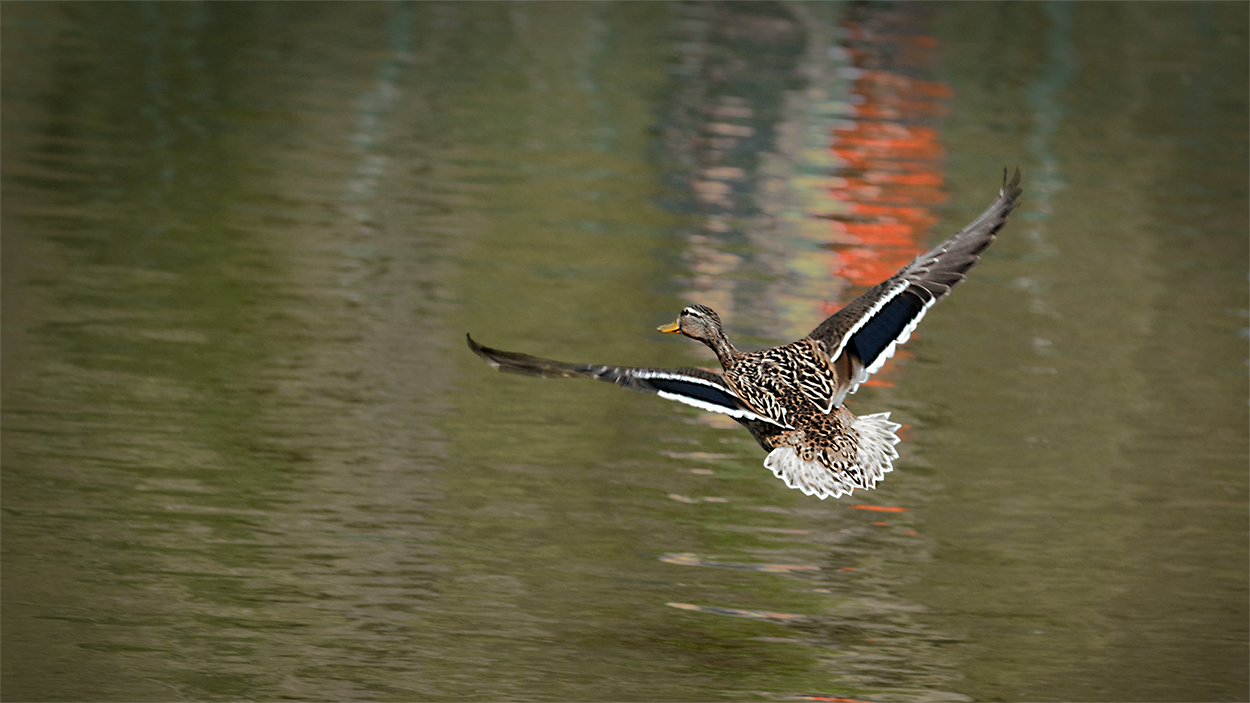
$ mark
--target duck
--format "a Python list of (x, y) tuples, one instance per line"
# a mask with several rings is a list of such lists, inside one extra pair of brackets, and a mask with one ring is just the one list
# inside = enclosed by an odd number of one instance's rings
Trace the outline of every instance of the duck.
[(893, 467), (900, 424), (889, 421), (890, 412), (855, 416), (844, 402), (908, 340), (925, 313), (965, 280), (968, 270), (980, 262), (979, 254), (992, 244), (1022, 196), (1019, 168), (1008, 182), (1006, 169), (997, 198), (978, 218), (824, 320), (809, 335), (788, 344), (751, 352), (740, 351), (729, 341), (718, 313), (699, 303), (684, 308), (673, 323), (659, 327), (658, 332), (680, 334), (704, 344), (717, 356), (722, 371), (695, 368), (655, 368), (569, 363), (482, 346), (467, 334), (468, 347), (490, 366), (500, 371), (545, 378), (590, 378), (728, 416), (746, 428), (767, 453), (764, 466), (789, 487), (820, 499), (848, 495), (857, 489), (873, 489)]

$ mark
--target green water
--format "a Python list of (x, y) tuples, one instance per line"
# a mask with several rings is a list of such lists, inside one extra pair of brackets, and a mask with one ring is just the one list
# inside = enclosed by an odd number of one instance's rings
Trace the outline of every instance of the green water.
[[(8, 700), (726, 700), (1244, 700), (1248, 699), (1247, 272), (1247, 6), (1235, 3), (837, 5), (833, 4), (101, 4), (4, 2), (3, 23), (3, 316), (1, 695)], [(692, 299), (717, 306), (739, 346), (751, 348), (799, 337), (856, 290), (833, 272), (818, 190), (801, 186), (831, 171), (825, 155), (843, 95), (848, 21), (937, 43), (931, 61), (894, 55), (900, 70), (951, 88), (938, 120), (946, 198), (928, 242), (961, 226), (992, 200), (1003, 166), (1022, 167), (1026, 200), (968, 283), (929, 315), (884, 385), (862, 389), (849, 403), (857, 414), (889, 410), (908, 427), (896, 470), (874, 491), (824, 503), (787, 489), (762, 467), (763, 454), (747, 433), (684, 406), (598, 384), (503, 376), (483, 366), (462, 339), (573, 361), (649, 365), (714, 364), (698, 344), (653, 333)], [(726, 206), (692, 184), (716, 148), (735, 169)], [(738, 124), (733, 144), (706, 124)]]

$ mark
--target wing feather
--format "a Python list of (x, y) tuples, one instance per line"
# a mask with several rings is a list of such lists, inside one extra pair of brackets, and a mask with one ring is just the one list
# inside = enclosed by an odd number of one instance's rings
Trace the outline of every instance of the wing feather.
[(725, 414), (739, 420), (777, 423), (750, 410), (727, 385), (719, 373), (695, 368), (651, 368), (569, 363), (485, 347), (466, 335), (469, 348), (488, 364), (504, 372), (548, 378), (571, 378), (582, 377), (607, 382), (633, 391), (654, 394), (709, 411)]
[(965, 280), (966, 272), (980, 262), (979, 254), (995, 241), (997, 232), (1006, 224), (1022, 193), (1020, 172), (1018, 168), (1009, 183), (1004, 170), (1004, 184), (997, 199), (979, 216), (959, 232), (914, 260), (890, 278), (852, 301), (817, 327), (808, 337), (826, 344), (835, 363), (843, 353), (850, 357), (850, 378), (839, 379), (840, 385), (834, 399), (836, 405), (892, 356), (897, 346), (905, 342), (928, 310)]

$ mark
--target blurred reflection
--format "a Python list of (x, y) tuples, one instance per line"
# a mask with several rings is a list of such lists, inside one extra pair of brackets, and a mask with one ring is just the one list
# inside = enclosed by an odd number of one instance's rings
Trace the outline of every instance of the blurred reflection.
[(701, 612), (763, 620), (769, 620), (790, 621), (800, 619), (801, 615), (768, 611), (748, 610), (733, 608), (702, 606), (684, 603), (670, 602), (665, 605), (683, 610)]
[[(943, 201), (942, 151), (937, 126), (949, 88), (921, 77), (932, 66), (936, 41), (919, 33), (907, 12), (852, 6), (835, 26), (822, 5), (800, 5), (786, 18), (750, 14), (745, 6), (684, 6), (674, 106), (666, 121), (665, 144), (674, 183), (687, 185), (694, 199), (687, 205), (701, 216), (701, 229), (687, 233), (685, 256), (691, 276), (684, 297), (714, 307), (740, 329), (770, 342), (801, 336), (860, 291), (885, 279), (923, 248), (937, 219), (931, 209)], [(783, 67), (805, 78), (802, 90), (766, 90), (784, 87), (766, 77)], [(892, 360), (868, 385), (888, 385), (894, 373)]]

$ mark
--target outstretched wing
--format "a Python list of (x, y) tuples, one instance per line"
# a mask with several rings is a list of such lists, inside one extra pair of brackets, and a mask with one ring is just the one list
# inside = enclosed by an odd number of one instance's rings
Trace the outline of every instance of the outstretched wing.
[(720, 374), (696, 368), (642, 368), (566, 363), (519, 353), (503, 351), (482, 346), (466, 334), (469, 348), (491, 366), (505, 372), (548, 378), (568, 378), (583, 377), (608, 382), (633, 391), (655, 394), (709, 411), (726, 414), (738, 420), (777, 423), (751, 411), (726, 384)]
[(810, 334), (810, 338), (824, 343), (839, 373), (839, 381), (830, 408), (841, 403), (847, 392), (852, 392), (894, 354), (897, 345), (904, 343), (929, 308), (946, 296), (965, 279), (965, 273), (980, 261), (978, 254), (995, 241), (995, 235), (1007, 221), (1022, 192), (1020, 172), (1018, 168), (1009, 183), (1004, 169), (1004, 184), (997, 199), (977, 218), (959, 232), (926, 253), (921, 255), (890, 278), (857, 298), (826, 320)]

